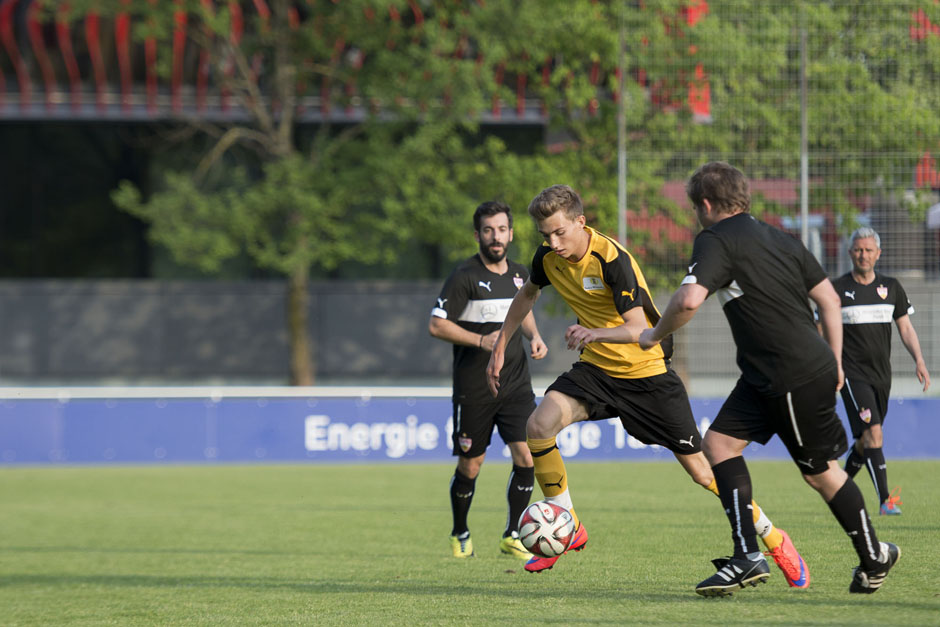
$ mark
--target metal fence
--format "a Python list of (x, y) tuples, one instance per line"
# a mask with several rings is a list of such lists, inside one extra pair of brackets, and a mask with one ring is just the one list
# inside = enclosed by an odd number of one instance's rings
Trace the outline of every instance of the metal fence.
[[(881, 234), (883, 254), (876, 270), (900, 278), (918, 312), (912, 318), (931, 372), (940, 373), (940, 321), (936, 316), (940, 278), (940, 133), (936, 108), (940, 102), (940, 11), (933, 0), (885, 1), (839, 0), (818, 3), (778, 2), (760, 3), (727, 0), (722, 2), (690, 2), (682, 32), (695, 59), (651, 55), (646, 61), (648, 107), (654, 106), (662, 85), (671, 76), (689, 76), (689, 67), (696, 69), (680, 107), (691, 109), (694, 131), (681, 133), (683, 147), (675, 146), (676, 130), (627, 146), (627, 164), (662, 164), (663, 194), (683, 211), (689, 211), (683, 182), (702, 162), (719, 159), (737, 166), (751, 178), (755, 212), (765, 220), (802, 238), (833, 279), (850, 269), (846, 238), (854, 227), (868, 224)], [(704, 310), (682, 334), (678, 365), (692, 380), (735, 375), (734, 346), (723, 317)], [(660, 254), (642, 231), (650, 227), (651, 217), (631, 206), (628, 193), (627, 243), (650, 273), (668, 277), (673, 290), (684, 273), (688, 255)], [(675, 249), (688, 253), (698, 226), (671, 225), (659, 235)], [(896, 334), (892, 358), (896, 384), (913, 378), (912, 362)], [(741, 53), (754, 38), (763, 39), (759, 57)], [(759, 81), (759, 86), (740, 84), (744, 80)], [(732, 132), (735, 142), (721, 143)], [(764, 70), (754, 78), (755, 64)]]

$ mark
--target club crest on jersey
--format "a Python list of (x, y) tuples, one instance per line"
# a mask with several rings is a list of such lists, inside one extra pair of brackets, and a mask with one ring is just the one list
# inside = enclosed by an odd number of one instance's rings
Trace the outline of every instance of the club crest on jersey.
[(879, 285), (876, 289), (877, 294), (879, 295), (882, 300), (886, 299), (888, 294), (888, 288), (882, 285)]
[(604, 290), (605, 288), (604, 284), (600, 277), (590, 276), (582, 278), (583, 289), (586, 291), (595, 291)]
[(871, 410), (868, 408), (863, 408), (859, 413), (860, 419), (867, 424), (871, 422)]
[(523, 287), (524, 283), (524, 279), (517, 274), (517, 275), (513, 277), (513, 282), (517, 289), (521, 289)]
[(471, 448), (472, 444), (472, 439), (468, 437), (458, 437), (458, 444), (463, 452), (467, 452)]

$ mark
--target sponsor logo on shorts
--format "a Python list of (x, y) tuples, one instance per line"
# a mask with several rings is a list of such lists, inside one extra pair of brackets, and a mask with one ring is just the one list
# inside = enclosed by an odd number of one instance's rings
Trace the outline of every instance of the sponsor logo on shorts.
[(472, 439), (468, 437), (464, 436), (460, 436), (458, 439), (458, 444), (463, 452), (467, 452), (471, 448), (472, 444)]
[(692, 434), (688, 440), (679, 439), (679, 444), (688, 444), (689, 447), (694, 447), (693, 443), (694, 439), (694, 434)]
[(859, 416), (862, 421), (866, 423), (870, 423), (871, 419), (871, 412), (870, 408), (862, 408), (859, 413)]

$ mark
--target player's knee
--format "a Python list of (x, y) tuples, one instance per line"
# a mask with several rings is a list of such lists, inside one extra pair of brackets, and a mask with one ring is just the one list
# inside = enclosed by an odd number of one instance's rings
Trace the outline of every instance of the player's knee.
[(880, 425), (872, 425), (870, 428), (865, 430), (862, 434), (861, 440), (863, 448), (881, 448), (883, 444), (883, 433)]

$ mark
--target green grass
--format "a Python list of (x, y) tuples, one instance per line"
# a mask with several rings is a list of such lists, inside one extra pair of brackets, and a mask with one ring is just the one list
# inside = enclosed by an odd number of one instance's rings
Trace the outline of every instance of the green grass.
[[(483, 467), (470, 518), (477, 557), (465, 561), (449, 557), (448, 465), (0, 468), (0, 625), (14, 625), (499, 624), (748, 624), (938, 625), (940, 613), (940, 462), (891, 462), (890, 482), (904, 486), (904, 516), (873, 519), (881, 538), (899, 543), (904, 555), (882, 590), (871, 596), (848, 595), (847, 587), (856, 558), (849, 542), (821, 500), (801, 480), (795, 467), (788, 462), (752, 462), (755, 496), (776, 523), (788, 530), (812, 570), (809, 590), (790, 590), (775, 566), (768, 584), (738, 592), (731, 599), (702, 599), (691, 588), (712, 572), (709, 559), (729, 552), (731, 531), (716, 499), (690, 482), (676, 463), (568, 464), (571, 487), (578, 511), (591, 533), (586, 551), (565, 556), (551, 572), (535, 575), (523, 572), (521, 561), (498, 554), (497, 545), (505, 517), (503, 494), (509, 466), (493, 461)], [(875, 499), (869, 478), (858, 477), (870, 507)]]

